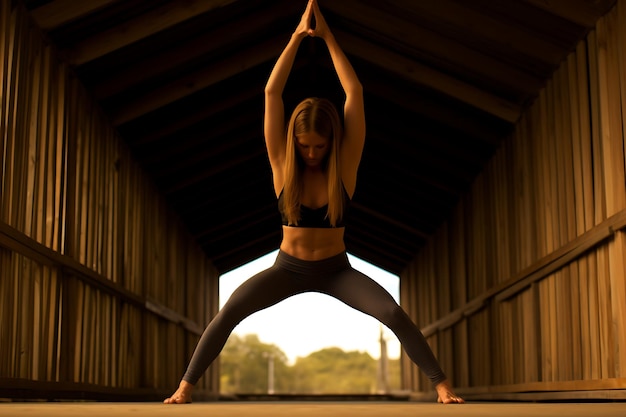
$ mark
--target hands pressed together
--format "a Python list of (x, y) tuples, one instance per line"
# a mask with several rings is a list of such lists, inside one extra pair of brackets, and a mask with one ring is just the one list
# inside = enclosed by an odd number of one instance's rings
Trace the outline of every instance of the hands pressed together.
[[(317, 0), (309, 0), (306, 8), (296, 29), (296, 34), (303, 37), (305, 36), (318, 37), (326, 40), (331, 33), (329, 28), (320, 10)], [(315, 19), (315, 28), (312, 27), (313, 16)]]

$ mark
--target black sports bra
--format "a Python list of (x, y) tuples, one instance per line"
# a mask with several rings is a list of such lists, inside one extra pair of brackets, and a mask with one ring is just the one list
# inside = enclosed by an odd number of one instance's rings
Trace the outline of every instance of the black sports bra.
[[(284, 208), (283, 189), (278, 198), (278, 206), (281, 216), (283, 225), (296, 227), (315, 228), (333, 228), (327, 215), (328, 204), (318, 208), (314, 209), (301, 204), (300, 207), (300, 218), (297, 225), (289, 224)], [(344, 186), (343, 191), (343, 217), (339, 219), (335, 227), (345, 227), (344, 221), (350, 201), (350, 198)]]

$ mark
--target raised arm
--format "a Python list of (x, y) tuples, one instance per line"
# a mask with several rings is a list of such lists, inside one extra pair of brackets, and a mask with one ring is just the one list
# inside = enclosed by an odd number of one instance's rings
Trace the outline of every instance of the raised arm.
[(287, 45), (279, 57), (271, 73), (265, 88), (265, 100), (264, 133), (268, 155), (272, 169), (275, 190), (277, 197), (284, 185), (283, 170), (286, 148), (284, 105), (282, 95), (300, 44), (305, 37), (312, 35), (311, 24), (313, 0), (309, 1), (299, 24), (290, 39)]
[(356, 186), (356, 176), (362, 153), (365, 137), (365, 121), (363, 91), (362, 86), (351, 64), (335, 39), (320, 10), (317, 0), (312, 0), (313, 8), (316, 24), (312, 35), (323, 39), (327, 45), (334, 67), (346, 96), (344, 107), (344, 136), (342, 146), (342, 179), (347, 190), (351, 196)]

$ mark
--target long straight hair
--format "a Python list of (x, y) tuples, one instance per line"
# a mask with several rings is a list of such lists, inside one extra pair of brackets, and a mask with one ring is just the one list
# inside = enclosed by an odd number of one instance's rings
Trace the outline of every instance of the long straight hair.
[(286, 154), (284, 177), (285, 181), (283, 193), (285, 211), (289, 225), (297, 225), (300, 218), (300, 199), (303, 182), (302, 178), (304, 163), (296, 147), (296, 136), (305, 133), (314, 132), (321, 136), (329, 139), (329, 150), (323, 163), (323, 168), (327, 177), (328, 203), (327, 217), (334, 228), (343, 215), (343, 189), (341, 176), (340, 155), (340, 148), (342, 136), (342, 128), (338, 113), (334, 105), (327, 99), (314, 97), (305, 99), (296, 107), (291, 116), (287, 129)]

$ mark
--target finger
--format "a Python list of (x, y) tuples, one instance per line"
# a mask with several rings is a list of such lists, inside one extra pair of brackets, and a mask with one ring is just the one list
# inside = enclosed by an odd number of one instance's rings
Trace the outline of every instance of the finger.
[(302, 18), (306, 26), (306, 28), (310, 30), (313, 16), (314, 15), (314, 11), (312, 6), (313, 0), (309, 0), (309, 1), (306, 8)]
[(321, 16), (321, 10), (320, 10), (318, 2), (314, 0), (312, 0), (313, 11), (316, 17), (317, 20), (318, 16)]
[(319, 7), (319, 4), (315, 0), (313, 7), (313, 12), (315, 17), (316, 23), (315, 22), (316, 28), (317, 28), (323, 29), (321, 30), (326, 30), (328, 26), (322, 13)]
[(309, 1), (305, 10), (304, 15), (308, 17), (309, 19), (312, 14), (313, 10), (313, 5), (314, 1), (313, 0), (309, 0)]

